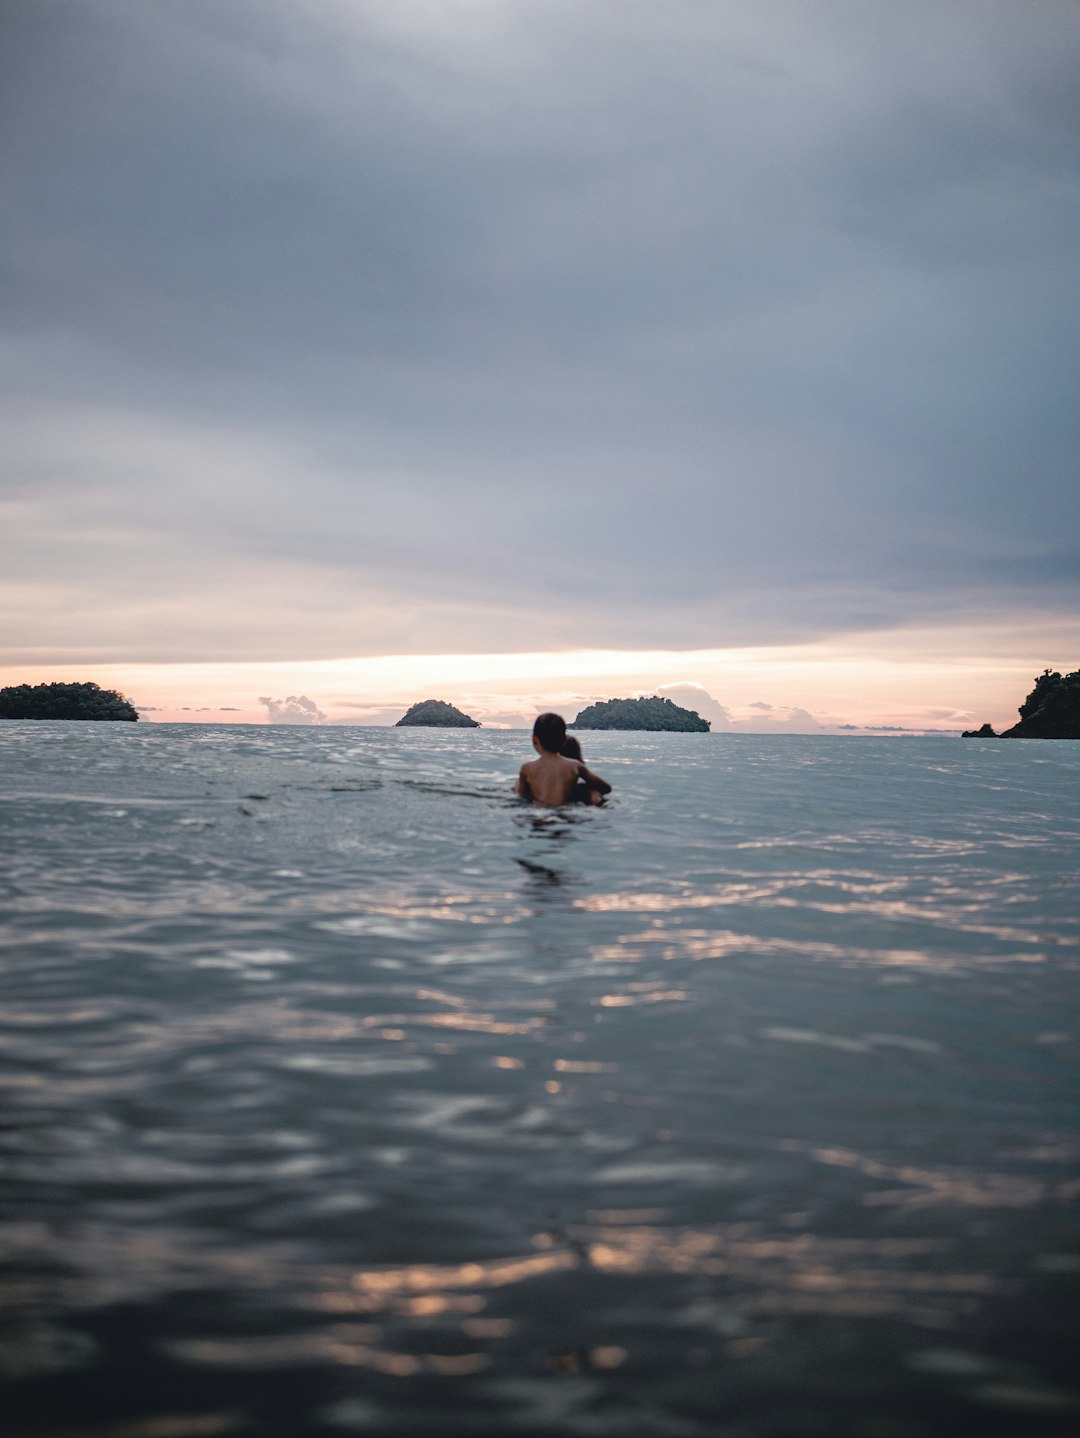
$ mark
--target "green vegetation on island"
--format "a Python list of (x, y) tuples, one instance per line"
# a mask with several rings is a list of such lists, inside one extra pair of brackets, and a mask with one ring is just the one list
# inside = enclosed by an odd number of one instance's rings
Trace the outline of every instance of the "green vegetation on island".
[(1034, 687), (1019, 708), (1020, 721), (997, 736), (989, 724), (985, 724), (978, 730), (964, 731), (962, 737), (1038, 738), (1047, 739), (1080, 739), (1080, 670), (1065, 674), (1047, 669), (1035, 681)]
[(612, 699), (597, 702), (583, 709), (569, 727), (580, 729), (605, 730), (693, 732), (709, 732), (710, 722), (702, 718), (697, 712), (680, 707), (668, 699), (655, 695), (650, 697)]
[(478, 722), (449, 703), (438, 700), (426, 700), (413, 704), (402, 718), (396, 722), (396, 726), (468, 728), (480, 727)]
[(131, 701), (117, 691), (101, 689), (95, 682), (71, 683), (54, 682), (35, 685), (21, 684), (0, 689), (0, 719), (100, 721), (137, 721), (139, 716)]

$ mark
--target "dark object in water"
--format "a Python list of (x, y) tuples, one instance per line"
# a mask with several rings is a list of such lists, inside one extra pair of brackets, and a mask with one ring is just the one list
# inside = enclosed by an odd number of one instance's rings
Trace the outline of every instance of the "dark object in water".
[(1020, 721), (1000, 736), (1008, 738), (1080, 739), (1080, 669), (1064, 675), (1047, 669), (1036, 680), (1033, 688), (1019, 709)]
[(433, 699), (414, 703), (394, 727), (408, 726), (469, 728), (480, 727), (478, 722), (452, 705), (443, 701)]
[(101, 689), (95, 682), (70, 683), (55, 682), (36, 685), (21, 684), (0, 689), (0, 719), (104, 721), (138, 721), (138, 714), (132, 702), (117, 691)]
[(1064, 675), (1046, 668), (1037, 678), (1033, 688), (1019, 709), (1020, 721), (997, 736), (989, 724), (984, 724), (978, 731), (964, 731), (962, 737), (1038, 738), (1047, 739), (1080, 739), (1080, 669)]
[(710, 732), (710, 721), (703, 719), (698, 713), (676, 705), (669, 699), (655, 695), (650, 697), (615, 699), (597, 702), (580, 711), (571, 727), (583, 729), (696, 732)]

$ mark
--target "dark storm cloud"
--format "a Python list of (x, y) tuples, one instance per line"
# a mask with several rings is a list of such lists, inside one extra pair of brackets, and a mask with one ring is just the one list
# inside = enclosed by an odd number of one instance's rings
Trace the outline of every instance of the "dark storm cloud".
[(1, 357), (20, 422), (4, 488), (18, 541), (4, 579), (26, 652), (77, 649), (135, 657), (254, 657), (558, 645), (694, 645), (790, 638), (1000, 607), (1059, 608), (1077, 599), (1076, 360), (1080, 21), (1072, 4), (794, 4), (492, 3), (295, 5), (25, 1), (5, 9), (4, 140), (9, 316)]

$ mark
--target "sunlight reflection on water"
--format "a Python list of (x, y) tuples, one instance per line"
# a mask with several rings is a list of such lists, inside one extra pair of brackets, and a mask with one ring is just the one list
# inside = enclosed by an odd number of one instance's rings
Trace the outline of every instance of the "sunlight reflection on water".
[(735, 1416), (747, 1435), (834, 1431), (897, 1434), (1050, 1431), (1073, 1412), (1079, 1138), (1076, 1134), (1077, 754), (1069, 745), (586, 734), (587, 757), (618, 786), (607, 809), (537, 814), (508, 795), (525, 737), (506, 733), (0, 725), (5, 848), (0, 1090), (7, 1110), (0, 1300), (11, 1411), (28, 1432), (121, 1433), (411, 1431), (711, 1434)]

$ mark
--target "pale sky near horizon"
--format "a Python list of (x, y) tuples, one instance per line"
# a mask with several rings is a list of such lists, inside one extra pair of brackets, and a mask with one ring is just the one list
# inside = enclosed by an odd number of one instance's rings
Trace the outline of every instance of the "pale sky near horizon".
[(433, 690), (496, 724), (528, 719), (534, 707), (689, 684), (719, 726), (957, 728), (970, 721), (1008, 723), (1039, 669), (1080, 667), (1077, 353), (1080, 315), (1080, 7), (1062, 0), (911, 0), (897, 7), (846, 0), (572, 0), (313, 0), (301, 7), (283, 0), (9, 0), (0, 19), (0, 183), (7, 264), (0, 351), (6, 443), (0, 461), (0, 683), (88, 677), (129, 691), (151, 718), (291, 718), (290, 695), (335, 722), (381, 722)]

